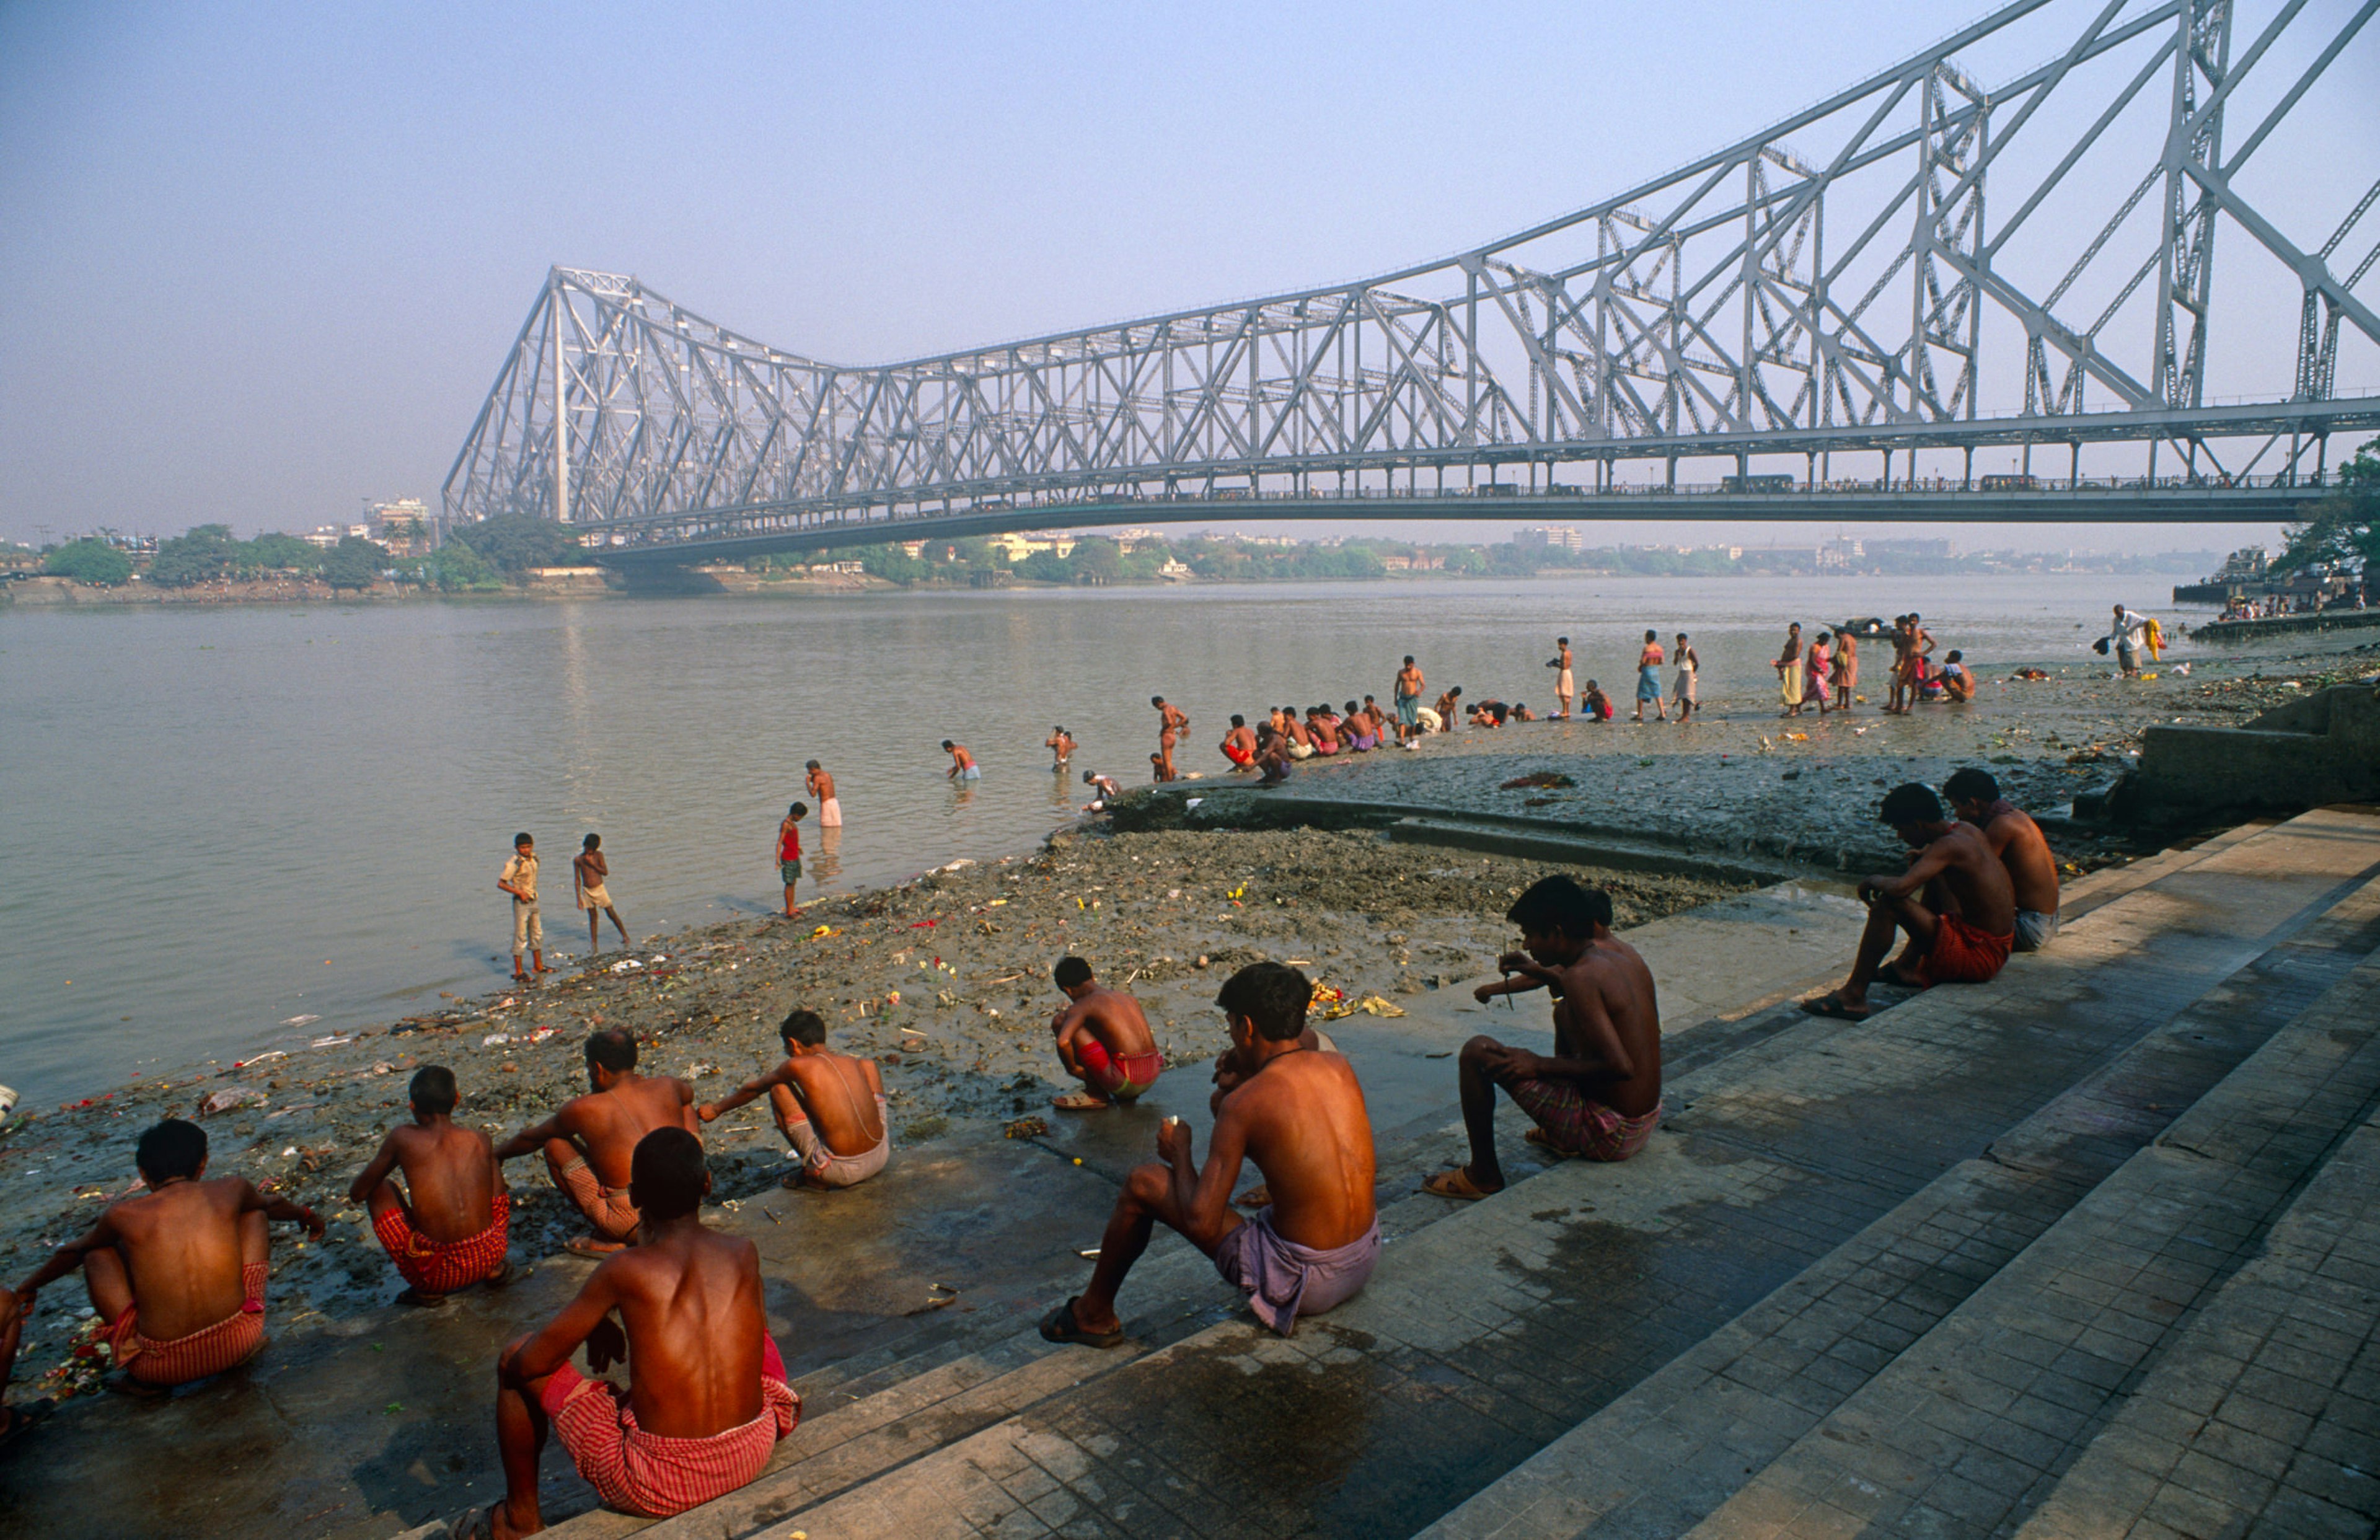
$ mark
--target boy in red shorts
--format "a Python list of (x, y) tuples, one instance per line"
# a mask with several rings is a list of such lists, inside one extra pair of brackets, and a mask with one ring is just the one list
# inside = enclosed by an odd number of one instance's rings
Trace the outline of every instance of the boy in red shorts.
[[(1802, 1001), (1802, 1009), (1810, 1014), (1858, 1021), (1872, 1013), (1865, 991), (1880, 972), (1888, 980), (1920, 989), (1944, 983), (1983, 983), (1994, 977), (2008, 960), (2014, 940), (2016, 907), (2009, 873), (1981, 830), (1948, 819), (1937, 794), (1924, 784), (1909, 783), (1894, 788), (1883, 801), (1880, 816), (1913, 851), (1908, 867), (1899, 876), (1871, 875), (1859, 883), (1859, 896), (1869, 904), (1869, 913), (1851, 975), (1840, 988)], [(1910, 938), (1900, 956), (1887, 969), (1884, 960), (1900, 930)]]
[(506, 1258), (510, 1201), (486, 1134), (459, 1127), (451, 1119), (458, 1098), (455, 1075), (443, 1066), (427, 1066), (417, 1072), (409, 1086), (413, 1123), (394, 1129), (349, 1189), (349, 1201), (367, 1207), (378, 1238), (407, 1287), (397, 1303), (419, 1306), (443, 1305), (446, 1295), (483, 1281), (498, 1286), (510, 1279)]

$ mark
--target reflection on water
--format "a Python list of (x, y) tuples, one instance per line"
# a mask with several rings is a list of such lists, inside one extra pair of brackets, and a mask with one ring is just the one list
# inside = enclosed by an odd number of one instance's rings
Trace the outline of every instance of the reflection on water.
[[(845, 828), (813, 831), (805, 898), (1025, 849), (1091, 799), (1084, 770), (1143, 784), (1158, 732), (1148, 697), (1161, 692), (1197, 724), (1175, 751), (1184, 770), (1220, 771), (1220, 722), (1263, 703), (1387, 696), (1401, 654), (1418, 653), (1431, 689), (1537, 699), (1552, 637), (1572, 637), (1582, 675), (1627, 680), (1644, 626), (1694, 632), (1709, 708), (1768, 710), (1782, 624), (1922, 609), (1936, 635), (1989, 668), (2014, 659), (2079, 661), (2116, 597), (2138, 601), (2148, 582), (2034, 576), (2005, 579), (1662, 580), (1617, 578), (565, 602), (0, 612), (0, 801), (10, 819), (0, 862), (0, 977), (8, 981), (0, 1076), (36, 1102), (85, 1094), (145, 1063), (178, 1064), (390, 1017), (494, 985), (508, 963), (508, 912), (493, 885), (516, 830), (534, 833), (565, 906), (568, 851), (600, 831), (617, 903), (643, 932), (775, 911), (774, 829), (815, 757), (835, 768)], [(967, 743), (985, 768), (980, 782), (950, 783), (941, 739)], [(1080, 743), (1066, 774), (1051, 774), (1045, 738), (1062, 721)]]

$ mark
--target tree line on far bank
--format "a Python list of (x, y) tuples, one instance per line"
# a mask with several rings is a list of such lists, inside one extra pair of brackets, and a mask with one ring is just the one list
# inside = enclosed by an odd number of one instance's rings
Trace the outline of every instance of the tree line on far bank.
[(566, 563), (579, 551), (577, 537), (533, 515), (502, 515), (455, 530), (434, 553), (399, 558), (380, 543), (350, 534), (327, 548), (276, 531), (241, 541), (224, 524), (202, 525), (161, 542), (144, 563), (105, 539), (85, 536), (42, 552), (42, 572), (85, 584), (114, 588), (139, 576), (162, 588), (183, 589), (215, 582), (285, 577), (319, 578), (334, 590), (361, 591), (384, 579), (449, 592), (500, 591), (506, 580), (521, 581), (531, 568)]

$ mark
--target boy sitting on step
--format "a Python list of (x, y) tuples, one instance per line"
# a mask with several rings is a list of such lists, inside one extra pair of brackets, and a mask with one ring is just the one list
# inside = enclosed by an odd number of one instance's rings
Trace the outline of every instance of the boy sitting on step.
[[(1839, 989), (1801, 1001), (1802, 1010), (1815, 1015), (1857, 1021), (1873, 1013), (1866, 989), (1877, 976), (1919, 990), (1942, 983), (1986, 983), (2006, 964), (2014, 940), (2016, 903), (2009, 871), (1982, 831), (1970, 824), (1949, 820), (1936, 793), (1921, 783), (1906, 783), (1888, 792), (1879, 812), (1912, 852), (1907, 867), (1900, 876), (1872, 875), (1862, 879), (1857, 891), (1870, 909), (1850, 976)], [(1910, 938), (1900, 957), (1888, 968), (1883, 961), (1900, 930)]]
[(1658, 1013), (1654, 979), (1640, 955), (1609, 930), (1612, 911), (1609, 895), (1557, 875), (1536, 882), (1512, 905), (1507, 919), (1521, 928), (1525, 952), (1504, 953), (1497, 964), (1507, 978), (1475, 989), (1478, 1001), (1546, 988), (1553, 994), (1554, 1056), (1548, 1058), (1481, 1035), (1465, 1043), (1458, 1059), (1461, 1104), (1471, 1149), (1470, 1162), (1426, 1179), (1423, 1190), (1442, 1197), (1472, 1201), (1500, 1192), (1505, 1183), (1493, 1137), (1497, 1090), (1500, 1086), (1535, 1121), (1528, 1140), (1556, 1154), (1606, 1161), (1625, 1160), (1643, 1148), (1660, 1116), (1662, 1082)]
[[(711, 1232), (700, 1223), (698, 1207), (711, 1186), (700, 1141), (684, 1128), (665, 1127), (646, 1134), (633, 1150), (629, 1192), (643, 1219), (636, 1244), (603, 1260), (563, 1312), (540, 1332), (516, 1340), (500, 1355), (497, 1435), (507, 1495), (498, 1508), (466, 1514), (450, 1534), (500, 1540), (541, 1530), (537, 1467), (550, 1428), (607, 1506), (650, 1517), (669, 1517), (731, 1493), (752, 1481), (799, 1420), (800, 1399), (787, 1385), (782, 1357), (767, 1328), (757, 1248), (750, 1242)], [(630, 1367), (628, 1389), (579, 1375), (569, 1360), (582, 1342), (597, 1374), (624, 1360)]]

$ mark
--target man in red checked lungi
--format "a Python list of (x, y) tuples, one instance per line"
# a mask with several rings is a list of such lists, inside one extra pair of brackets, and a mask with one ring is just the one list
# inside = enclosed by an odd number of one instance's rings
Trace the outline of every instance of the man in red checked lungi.
[[(1860, 1021), (1872, 1013), (1866, 988), (1876, 976), (1920, 990), (1942, 983), (1983, 983), (1996, 976), (2011, 953), (2017, 916), (2014, 891), (2008, 870), (1981, 830), (1949, 819), (1935, 792), (1921, 783), (1895, 787), (1883, 801), (1880, 816), (1913, 851), (1910, 863), (1900, 876), (1871, 875), (1859, 882), (1859, 895), (1870, 908), (1851, 976), (1839, 989), (1801, 1001), (1803, 1011), (1820, 1016)], [(1888, 968), (1882, 964), (1900, 931), (1908, 932), (1908, 945)]]
[(63, 1246), (17, 1290), (20, 1301), (79, 1267), (117, 1365), (127, 1368), (127, 1390), (162, 1390), (227, 1370), (253, 1356), (265, 1343), (263, 1315), (270, 1254), (267, 1217), (298, 1222), (318, 1242), (326, 1228), (311, 1209), (260, 1192), (243, 1177), (204, 1180), (209, 1143), (204, 1130), (184, 1120), (166, 1119), (142, 1134), (136, 1148), (136, 1163), (150, 1191), (111, 1206), (85, 1237)]
[(397, 1297), (400, 1304), (431, 1308), (443, 1304), (446, 1295), (482, 1281), (499, 1287), (512, 1276), (506, 1257), (510, 1201), (489, 1137), (478, 1130), (457, 1127), (451, 1119), (459, 1096), (452, 1070), (430, 1065), (417, 1072), (409, 1086), (414, 1122), (393, 1129), (349, 1190), (349, 1201), (367, 1207), (376, 1234), (408, 1288)]
[[(644, 1219), (638, 1243), (603, 1260), (570, 1304), (544, 1329), (512, 1342), (498, 1358), (497, 1435), (507, 1495), (496, 1509), (466, 1514), (450, 1534), (500, 1540), (542, 1529), (538, 1496), (539, 1460), (550, 1432), (608, 1507), (644, 1516), (670, 1517), (739, 1489), (762, 1472), (773, 1449), (798, 1423), (801, 1407), (767, 1326), (757, 1248), (748, 1241), (711, 1232), (700, 1223), (698, 1209), (711, 1184), (699, 1139), (680, 1127), (645, 1134), (633, 1150), (629, 1194)], [(630, 1366), (627, 1389), (578, 1374), (570, 1359), (582, 1343), (598, 1375), (623, 1361)]]

